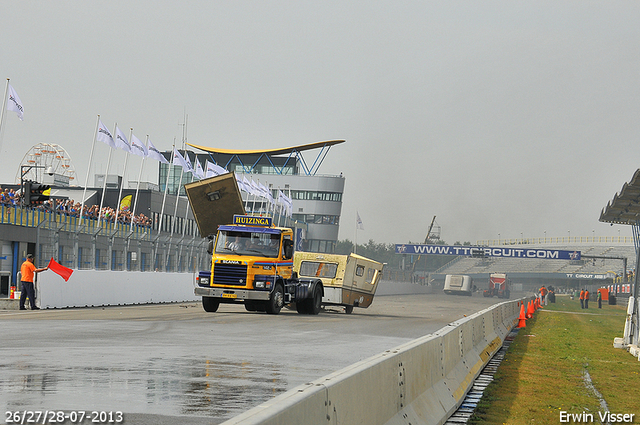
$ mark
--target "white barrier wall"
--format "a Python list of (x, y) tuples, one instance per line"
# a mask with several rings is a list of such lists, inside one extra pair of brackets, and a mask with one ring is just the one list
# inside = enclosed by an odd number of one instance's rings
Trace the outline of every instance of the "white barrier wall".
[(506, 335), (517, 322), (519, 307), (516, 301), (507, 301), (451, 324), (432, 334), (372, 357), (310, 383), (302, 385), (227, 421), (223, 425), (257, 425), (296, 424), (315, 425), (326, 424), (401, 425), (443, 424), (462, 402), (475, 379), (492, 356), (499, 350)]
[(39, 273), (36, 287), (38, 292), (36, 299), (39, 304), (40, 308), (56, 308), (137, 304), (191, 301), (200, 300), (194, 294), (194, 274), (188, 273), (170, 273), (118, 271), (75, 270), (66, 283), (61, 277), (50, 271)]

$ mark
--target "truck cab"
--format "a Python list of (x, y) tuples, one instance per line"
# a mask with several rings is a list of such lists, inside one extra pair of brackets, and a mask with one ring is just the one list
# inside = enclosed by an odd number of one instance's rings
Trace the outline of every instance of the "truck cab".
[(210, 272), (200, 272), (195, 294), (203, 297), (203, 308), (209, 312), (216, 312), (220, 303), (230, 303), (243, 302), (248, 311), (264, 311), (276, 315), (284, 305), (290, 303), (295, 295), (289, 290), (293, 272), (293, 233), (290, 228), (273, 227), (271, 217), (256, 217), (235, 215), (233, 224), (219, 226), (215, 239), (211, 241), (209, 250), (212, 256)]

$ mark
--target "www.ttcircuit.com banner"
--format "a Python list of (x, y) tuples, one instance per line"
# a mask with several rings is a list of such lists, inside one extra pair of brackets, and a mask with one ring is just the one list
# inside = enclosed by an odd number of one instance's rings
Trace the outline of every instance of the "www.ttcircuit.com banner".
[(395, 249), (397, 254), (406, 254), (425, 255), (429, 254), (442, 255), (470, 256), (480, 254), (486, 257), (517, 258), (546, 259), (573, 260), (581, 260), (581, 252), (579, 251), (540, 249), (516, 247), (486, 247), (435, 245), (397, 244)]

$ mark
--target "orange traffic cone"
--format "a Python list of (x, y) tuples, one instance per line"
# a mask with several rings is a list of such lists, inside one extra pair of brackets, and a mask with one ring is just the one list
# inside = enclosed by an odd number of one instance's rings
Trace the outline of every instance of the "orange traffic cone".
[(526, 322), (525, 309), (524, 304), (521, 305), (519, 321), (517, 328), (522, 328), (526, 327)]
[(529, 301), (527, 311), (527, 318), (529, 319), (533, 317), (533, 313), (535, 312), (533, 304), (533, 301)]

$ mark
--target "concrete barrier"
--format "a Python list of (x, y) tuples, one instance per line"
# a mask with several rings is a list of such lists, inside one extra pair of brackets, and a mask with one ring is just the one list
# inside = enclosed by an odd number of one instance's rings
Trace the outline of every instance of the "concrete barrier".
[(459, 406), (478, 375), (489, 360), (500, 348), (505, 337), (517, 322), (519, 310), (516, 301), (507, 301), (446, 326), (437, 332), (384, 352), (312, 382), (302, 385), (225, 422), (224, 425), (268, 425), (302, 423), (306, 425), (335, 424), (397, 425), (442, 424)]
[(37, 290), (38, 288), (37, 302), (41, 308), (57, 308), (138, 304), (191, 301), (200, 300), (194, 294), (194, 275), (190, 273), (169, 273), (118, 271), (75, 270), (67, 282), (57, 275), (51, 272), (45, 272), (38, 275)]
[[(199, 301), (201, 297), (196, 297), (193, 292), (195, 275), (190, 273), (145, 272), (92, 270), (74, 270), (68, 282), (52, 272), (46, 272), (38, 274), (37, 291), (38, 289), (37, 303), (40, 308), (56, 308), (121, 305), (192, 301)], [(424, 294), (433, 292), (433, 288), (407, 282), (382, 281), (376, 295)], [(18, 300), (0, 299), (0, 309), (18, 309)]]

